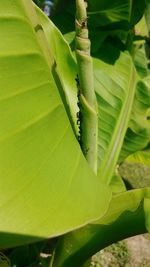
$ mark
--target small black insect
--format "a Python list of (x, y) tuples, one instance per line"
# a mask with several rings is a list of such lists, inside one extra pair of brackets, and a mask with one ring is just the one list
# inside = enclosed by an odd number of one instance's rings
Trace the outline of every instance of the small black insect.
[(78, 73), (75, 79), (77, 87), (79, 87), (79, 78)]
[(77, 118), (79, 118), (80, 114), (79, 110), (76, 115), (77, 115)]

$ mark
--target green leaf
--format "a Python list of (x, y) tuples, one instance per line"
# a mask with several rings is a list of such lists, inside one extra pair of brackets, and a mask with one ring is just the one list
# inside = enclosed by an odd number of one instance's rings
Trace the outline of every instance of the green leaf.
[(41, 12), (39, 8), (36, 8), (36, 11), (48, 42), (48, 44), (55, 61), (55, 64), (53, 68), (53, 75), (61, 96), (65, 105), (66, 109), (74, 130), (77, 136), (79, 130), (77, 124), (77, 113), (79, 110), (77, 103), (78, 103), (77, 94), (77, 87), (75, 79), (76, 79), (77, 75), (77, 66), (73, 57), (71, 50), (69, 46), (60, 32), (48, 17), (42, 12)]
[(82, 267), (84, 262), (90, 257), (97, 252), (107, 246), (113, 243), (134, 235), (141, 234), (150, 231), (150, 188), (146, 188), (144, 189), (132, 190), (121, 194), (115, 195), (112, 200), (109, 208), (106, 214), (102, 219), (84, 227), (78, 230), (68, 234), (61, 238), (58, 244), (55, 254), (55, 258), (54, 262), (53, 267)]
[[(100, 164), (99, 175), (101, 178), (109, 183), (113, 174), (114, 168), (117, 162), (119, 153), (120, 155), (120, 161), (124, 160), (129, 155), (137, 151), (142, 150), (147, 146), (150, 141), (150, 128), (149, 115), (148, 111), (150, 106), (150, 78), (147, 77), (137, 83), (137, 79), (131, 57), (126, 53), (121, 52), (119, 56), (119, 50), (111, 45), (105, 42), (104, 46), (101, 46), (99, 56), (102, 60), (94, 58), (94, 65), (95, 87), (98, 102), (99, 114), (99, 151), (98, 155)], [(121, 147), (123, 143), (123, 147)]]
[(145, 37), (148, 37), (148, 28), (146, 23), (146, 19), (144, 15), (139, 22), (135, 25), (135, 34), (138, 35)]
[[(93, 26), (104, 26), (118, 22), (120, 27), (127, 25), (131, 27), (133, 27), (140, 20), (143, 15), (144, 11), (148, 4), (149, 0), (127, 0), (123, 1), (119, 0), (111, 1), (113, 0), (101, 0), (103, 1), (95, 0), (89, 0), (88, 3), (89, 12), (91, 23), (92, 21)], [(126, 22), (126, 24), (122, 23)]]
[(139, 23), (138, 22), (142, 17), (146, 8), (150, 2), (149, 0), (133, 0), (132, 3), (131, 21), (130, 22), (132, 28), (135, 24)]
[(51, 59), (42, 30), (31, 3), (31, 1), (23, 0), (6, 0), (0, 3), (0, 39), (3, 40), (0, 45), (0, 151), (0, 247), (4, 247), (13, 246), (43, 238), (56, 236), (84, 225), (104, 214), (108, 206), (111, 195), (109, 189), (99, 181), (97, 177), (93, 174), (83, 156), (79, 145), (72, 130), (67, 114), (54, 82), (51, 70)]
[(140, 163), (147, 166), (150, 166), (150, 150), (145, 150), (147, 151), (143, 151), (137, 152), (129, 156), (126, 160), (130, 163)]
[[(134, 68), (131, 57), (124, 52), (120, 53), (118, 48), (104, 41), (104, 44), (96, 55), (102, 60), (94, 59), (94, 65), (95, 87), (98, 102), (99, 112), (99, 154), (98, 154), (100, 166), (100, 174), (102, 178), (105, 174), (107, 180), (109, 180), (110, 168), (109, 162), (112, 166), (116, 162), (115, 157), (117, 158), (120, 149), (118, 145), (114, 145), (118, 139), (119, 146), (123, 140), (117, 138), (125, 138), (123, 146), (121, 150), (120, 159), (118, 160), (122, 161), (131, 154), (137, 151), (142, 150), (147, 146), (150, 141), (150, 124), (149, 119), (150, 97), (150, 76), (146, 77), (142, 80), (133, 79), (133, 82), (130, 83), (130, 79), (132, 79), (132, 75), (135, 75)], [(126, 117), (124, 112), (131, 112), (131, 108), (133, 112)], [(103, 172), (106, 165), (107, 175)], [(127, 98), (131, 100), (130, 105), (127, 101)], [(121, 123), (124, 130), (121, 130)], [(128, 134), (125, 135), (126, 129)], [(136, 90), (134, 89), (136, 84)], [(124, 121), (122, 116), (124, 116)], [(121, 133), (120, 135), (119, 129)]]
[(98, 143), (99, 151), (98, 153), (100, 165), (99, 172), (99, 176), (107, 183), (109, 183), (113, 174), (115, 166), (116, 165), (121, 148), (128, 125), (129, 120), (134, 98), (136, 81), (137, 81), (134, 66), (131, 57), (126, 53), (120, 53), (118, 49), (112, 46), (107, 43), (100, 49), (99, 55), (103, 59), (101, 60), (94, 58), (94, 67), (95, 87), (97, 98), (98, 103), (99, 119), (99, 139)]
[(122, 161), (128, 156), (131, 154), (135, 153), (137, 151), (143, 150), (148, 144), (150, 141), (150, 123), (149, 118), (150, 98), (150, 75), (142, 80), (140, 80), (137, 84), (136, 92), (135, 97), (134, 104), (132, 110), (131, 118), (129, 124), (129, 125), (124, 142), (121, 152), (120, 159)]

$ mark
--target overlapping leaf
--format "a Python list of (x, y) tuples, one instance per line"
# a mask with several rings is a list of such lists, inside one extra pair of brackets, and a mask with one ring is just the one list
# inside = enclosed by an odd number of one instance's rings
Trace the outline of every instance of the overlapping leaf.
[[(148, 76), (144, 80), (140, 80), (137, 84), (137, 79), (131, 57), (125, 53), (120, 52), (115, 48), (107, 43), (105, 43), (104, 48), (102, 46), (99, 52), (100, 59), (94, 59), (94, 65), (95, 87), (98, 102), (99, 112), (99, 151), (98, 155), (100, 164), (99, 175), (105, 180), (109, 181), (110, 169), (114, 171), (114, 167), (117, 162), (120, 151), (121, 149), (120, 159), (122, 160), (131, 154), (146, 147), (150, 140), (150, 131), (149, 115), (148, 111), (150, 107), (150, 80)], [(123, 144), (122, 151), (121, 148), (122, 144)], [(127, 127), (128, 129), (126, 134)]]
[[(83, 156), (70, 124), (64, 107), (53, 79), (50, 68), (51, 64), (48, 51), (40, 25), (32, 7), (31, 1), (23, 0), (6, 0), (0, 2), (0, 113), (0, 247), (15, 245), (28, 242), (37, 238), (55, 236), (85, 224), (99, 217), (105, 212), (109, 202), (110, 194), (109, 190), (98, 180), (90, 170)], [(98, 212), (100, 207), (101, 213)]]
[(82, 228), (67, 235), (62, 238), (59, 243), (55, 253), (55, 258), (54, 262), (53, 267), (70, 267), (68, 266), (77, 267), (75, 266), (81, 267), (86, 260), (94, 254), (105, 247), (113, 243), (131, 236), (144, 233), (147, 231), (150, 231), (150, 188), (143, 189), (133, 190), (114, 196), (110, 206), (107, 212), (104, 217), (100, 220), (83, 228)]
[[(121, 53), (119, 57), (119, 50), (115, 49), (110, 45), (105, 45), (105, 48), (101, 50), (101, 54), (103, 61), (95, 58), (94, 61), (94, 66), (95, 88), (97, 97), (99, 112), (99, 153), (98, 153), (100, 165), (99, 174), (105, 181), (109, 182), (114, 171), (126, 131), (130, 117), (134, 97), (136, 81), (136, 76), (134, 67), (132, 61), (131, 57), (126, 53)], [(107, 49), (107, 55), (104, 49)], [(112, 61), (112, 65), (111, 62), (108, 61)]]
[(35, 6), (38, 16), (48, 42), (48, 44), (55, 61), (53, 69), (53, 73), (57, 86), (66, 106), (66, 109), (69, 116), (70, 113), (70, 118), (73, 128), (75, 131), (76, 135), (78, 135), (77, 118), (78, 107), (77, 102), (78, 104), (77, 93), (77, 86), (76, 82), (77, 76), (77, 66), (72, 55), (69, 45), (67, 43), (60, 32), (48, 17)]
[(150, 141), (150, 123), (149, 119), (150, 99), (150, 75), (142, 80), (139, 81), (137, 85), (135, 98), (130, 121), (128, 130), (126, 134), (120, 157), (120, 161), (124, 159), (129, 155), (137, 151), (143, 150), (148, 144)]
[(146, 166), (150, 166), (150, 150), (145, 150), (147, 151), (143, 151), (137, 152), (133, 154), (127, 158), (127, 161), (131, 163), (138, 163), (142, 164)]

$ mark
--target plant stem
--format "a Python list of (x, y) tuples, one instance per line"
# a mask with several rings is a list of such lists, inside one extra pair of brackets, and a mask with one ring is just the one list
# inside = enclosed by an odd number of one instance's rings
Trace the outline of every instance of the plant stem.
[[(72, 232), (68, 234), (63, 238), (59, 240), (59, 249), (57, 252), (57, 257), (56, 267), (85, 267), (88, 262), (87, 260), (100, 250), (105, 248), (113, 243), (117, 242), (129, 237), (136, 235), (147, 233), (147, 230), (145, 226), (145, 216), (144, 211), (142, 205), (134, 211), (125, 211), (113, 222), (109, 224), (90, 224), (78, 230)], [(115, 208), (113, 212), (116, 212)]]
[(87, 18), (87, 12), (86, 10), (87, 6), (87, 2), (83, 0), (76, 0), (76, 22), (75, 20), (76, 26), (76, 55), (78, 67), (79, 83), (79, 97), (80, 119), (80, 132), (81, 130), (80, 142), (82, 150), (90, 166), (95, 173), (97, 173), (97, 151), (98, 129), (98, 124), (97, 103), (94, 88), (93, 70), (93, 66), (92, 59), (90, 55), (90, 41), (88, 37)]

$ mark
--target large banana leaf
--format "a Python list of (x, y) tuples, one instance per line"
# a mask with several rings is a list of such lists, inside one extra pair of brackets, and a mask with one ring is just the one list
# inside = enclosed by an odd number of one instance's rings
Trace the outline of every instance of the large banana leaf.
[(71, 52), (71, 50), (68, 44), (63, 37), (61, 33), (52, 22), (44, 13), (40, 11), (40, 9), (35, 6), (36, 11), (48, 42), (49, 48), (50, 48), (54, 58), (55, 62), (53, 69), (53, 73), (57, 86), (65, 104), (67, 105), (65, 105), (68, 115), (70, 114), (70, 117), (73, 128), (75, 131), (76, 135), (78, 135), (77, 116), (78, 109), (77, 86), (76, 82), (77, 76), (77, 66)]
[[(101, 162), (107, 150), (107, 155), (106, 155), (99, 172), (101, 177), (108, 177), (103, 179), (109, 180), (112, 174), (110, 174), (110, 164), (115, 166), (120, 148), (116, 144), (116, 150), (112, 149), (114, 146), (114, 140), (120, 144), (123, 142), (124, 135), (128, 124), (130, 115), (124, 118), (125, 122), (121, 119), (121, 110), (125, 110), (130, 113), (133, 103), (134, 90), (135, 86), (135, 81), (129, 85), (130, 80), (129, 77), (134, 71), (132, 60), (128, 54), (128, 56), (123, 53), (120, 54), (120, 46), (115, 41), (115, 46), (118, 45), (118, 49), (113, 46), (113, 39), (106, 40), (102, 46), (101, 41), (107, 36), (108, 32), (96, 31), (91, 29), (92, 39), (95, 41), (92, 47), (95, 52), (100, 47), (99, 51), (93, 54), (102, 60), (94, 59), (95, 85), (99, 107), (99, 162)], [(149, 124), (148, 121), (145, 132), (140, 138), (142, 128), (141, 127), (142, 125), (135, 130), (135, 126), (132, 124), (131, 129), (129, 128), (126, 138), (128, 140), (128, 144), (126, 145), (127, 141), (125, 141), (120, 158), (122, 160), (131, 153), (144, 148), (149, 143)], [(106, 14), (109, 14), (109, 10), (110, 4), (108, 6), (108, 1), (103, 2), (95, 1), (89, 1), (89, 12), (95, 9), (94, 17), (95, 14), (99, 15), (102, 8), (106, 7)], [(141, 76), (146, 76), (147, 72), (146, 67), (146, 63), (143, 64), (143, 68), (139, 70), (139, 61), (141, 64), (141, 56), (143, 53), (138, 52), (141, 54), (135, 58), (137, 68)], [(145, 2), (138, 1), (137, 6), (139, 13), (138, 18), (135, 19), (135, 23), (139, 20), (147, 3)], [(119, 135), (118, 128), (121, 129), (119, 124), (117, 129), (116, 122), (118, 124), (120, 120), (124, 126), (124, 130), (120, 136), (122, 139), (120, 143), (116, 135)], [(115, 14), (119, 11), (119, 4), (123, 6), (122, 2), (116, 1), (116, 5), (112, 8)], [(148, 103), (150, 98), (148, 95), (149, 88), (149, 84), (147, 81), (147, 89), (144, 90), (146, 94), (145, 98)], [(130, 109), (128, 109), (129, 105), (125, 107), (125, 98), (128, 96), (130, 100)], [(139, 96), (134, 102), (134, 106), (136, 101), (141, 102), (143, 97)], [(136, 9), (135, 3), (133, 2), (132, 13), (134, 13)], [(120, 80), (126, 81), (127, 83), (122, 84), (120, 89)], [(128, 7), (131, 10), (131, 3), (128, 2)], [(145, 121), (144, 115), (141, 121), (141, 124)], [(109, 165), (107, 162), (109, 156), (110, 158)], [(133, 118), (135, 125), (136, 121), (135, 118)], [(98, 40), (97, 33), (99, 36), (99, 43)], [(112, 144), (110, 144), (110, 139), (112, 140)], [(105, 166), (107, 170), (105, 175)], [(133, 97), (129, 97), (131, 93)], [(121, 94), (121, 101), (119, 100), (120, 96)], [(107, 149), (109, 143), (109, 151)], [(112, 173), (114, 168), (112, 165)], [(112, 43), (112, 46), (107, 42)], [(143, 85), (143, 82), (138, 83)], [(118, 121), (118, 114), (120, 118)], [(115, 160), (113, 155), (117, 158)], [(125, 4), (124, 7), (128, 8)], [(131, 130), (132, 132), (132, 139), (131, 136)], [(141, 5), (141, 11), (139, 10)], [(118, 98), (118, 92), (120, 94)]]
[(150, 99), (150, 75), (142, 80), (139, 81), (137, 85), (135, 98), (130, 121), (128, 130), (126, 134), (120, 157), (120, 161), (124, 159), (129, 155), (137, 151), (143, 150), (148, 144), (150, 141), (150, 123), (149, 119)]
[(63, 104), (51, 73), (53, 59), (50, 55), (42, 30), (32, 4), (30, 0), (6, 0), (0, 2), (0, 120), (0, 236), (0, 247), (14, 246), (23, 243), (28, 242), (37, 238), (56, 236), (94, 220), (103, 215), (108, 206), (111, 195), (109, 190), (102, 184), (89, 168), (83, 156), (70, 124)]
[(105, 44), (105, 47), (99, 52), (99, 56), (104, 60), (94, 58), (94, 66), (95, 88), (97, 97), (99, 112), (99, 140), (98, 144), (99, 148), (99, 154), (98, 152), (100, 166), (99, 171), (99, 176), (108, 183), (109, 183), (114, 171), (125, 135), (127, 129), (133, 103), (135, 91), (136, 81), (137, 81), (136, 74), (132, 60), (128, 53), (120, 53), (119, 57), (119, 51), (109, 44)]
[(97, 252), (107, 246), (113, 243), (131, 236), (144, 233), (150, 230), (150, 188), (143, 189), (133, 190), (114, 196), (111, 202), (111, 204), (107, 212), (104, 217), (100, 220), (96, 222), (78, 230), (68, 234), (63, 237), (59, 242), (57, 248), (55, 252), (55, 258), (54, 262), (52, 266), (55, 267), (82, 267), (84, 262), (90, 257)]
[[(122, 52), (120, 53), (118, 49), (111, 45), (105, 42), (104, 48), (102, 45), (98, 55), (102, 59), (94, 58), (94, 65), (95, 87), (97, 97), (99, 112), (99, 152), (98, 154), (100, 167), (99, 170), (99, 175), (101, 178), (109, 183), (113, 173), (113, 172), (120, 153), (120, 161), (124, 159), (130, 154), (143, 149), (146, 147), (150, 140), (150, 124), (148, 118), (148, 112), (150, 105), (150, 79), (147, 77), (137, 83), (138, 79), (130, 56), (126, 53)], [(124, 144), (122, 148), (123, 141)]]
[[(99, 155), (101, 161), (104, 157), (104, 154), (107, 150), (107, 154), (105, 158), (103, 168), (100, 172), (101, 179), (106, 179), (110, 180), (113, 174), (116, 163), (124, 137), (126, 131), (131, 110), (133, 101), (135, 84), (136, 80), (134, 67), (131, 59), (129, 55), (121, 53), (119, 58), (115, 63), (115, 69), (113, 65), (107, 64), (97, 59), (94, 59), (95, 87), (97, 93), (97, 97), (99, 106)], [(67, 44), (63, 41), (62, 37), (56, 28), (51, 21), (47, 19), (44, 15), (37, 10), (39, 15), (41, 19), (42, 25), (51, 49), (52, 49), (56, 62), (56, 70), (60, 80), (63, 80), (63, 89), (65, 93), (69, 105), (71, 106), (72, 100), (74, 100), (72, 96), (72, 90), (77, 96), (76, 88), (72, 88), (66, 83), (73, 84), (76, 70), (75, 64), (71, 56), (70, 58), (70, 68), (72, 65), (72, 73), (69, 69), (67, 63), (62, 60), (59, 43), (61, 39), (61, 51), (63, 51), (65, 45), (65, 49), (64, 56), (65, 54), (67, 59), (71, 53), (68, 48)], [(114, 47), (108, 46), (107, 60), (113, 59), (114, 54)], [(111, 149), (114, 145), (114, 140), (117, 142), (116, 149)], [(116, 49), (116, 57), (117, 57), (119, 53), (119, 49)], [(122, 134), (118, 131), (123, 125), (124, 129), (121, 128)], [(100, 54), (105, 56), (103, 49)], [(54, 39), (52, 34), (52, 32), (56, 33)], [(123, 81), (120, 87), (120, 82), (121, 78)], [(105, 168), (107, 169), (107, 173), (104, 172)], [(124, 115), (124, 110), (128, 112)], [(112, 143), (110, 144), (110, 140), (112, 137)], [(128, 98), (131, 101), (128, 104)], [(114, 159), (109, 161), (109, 159), (114, 158)], [(68, 70), (65, 72), (66, 68)], [(104, 143), (106, 145), (104, 148)], [(110, 146), (108, 148), (108, 143)], [(111, 166), (108, 164), (110, 162)], [(130, 67), (130, 72), (129, 69), (129, 65)], [(118, 81), (116, 78), (117, 75)]]
[[(70, 49), (69, 49), (67, 44), (63, 39), (59, 31), (58, 30), (48, 18), (41, 12), (40, 13), (38, 8), (37, 10), (38, 16), (39, 16), (47, 39), (49, 44), (49, 46), (52, 50), (54, 57), (55, 57), (57, 70), (56, 70), (60, 80), (63, 79), (63, 85), (64, 85), (63, 89), (65, 94), (68, 101), (68, 104), (72, 110), (72, 100), (74, 100), (72, 96), (75, 91), (75, 96), (77, 96), (77, 91), (76, 87), (72, 88), (69, 86), (67, 86), (68, 82), (72, 83), (73, 86), (74, 84), (74, 79), (76, 71), (76, 68), (75, 63), (71, 55)], [(125, 189), (122, 179), (117, 176), (113, 176), (110, 186), (115, 193), (119, 191), (124, 191)], [(61, 54), (62, 50), (64, 52), (65, 58), (69, 58), (69, 60), (70, 64), (68, 66), (68, 60), (67, 62), (63, 60), (62, 59)], [(115, 164), (114, 164), (111, 172), (109, 168), (110, 174), (111, 176), (114, 169)], [(52, 32), (55, 32), (55, 36), (53, 36)], [(58, 44), (60, 43), (61, 41), (61, 48)], [(97, 88), (99, 88), (99, 84), (97, 84)], [(103, 67), (100, 66), (100, 69), (104, 68)], [(72, 65), (72, 68), (68, 67)], [(99, 69), (95, 68), (95, 71)], [(111, 130), (110, 132), (109, 131), (111, 137)], [(68, 70), (65, 72), (66, 68)], [(126, 79), (128, 82), (128, 77)], [(69, 80), (68, 77), (68, 73), (69, 75)], [(55, 42), (54, 40), (55, 37)], [(73, 104), (74, 106), (74, 101)], [(101, 115), (101, 110), (100, 113)], [(101, 140), (101, 135), (100, 138)], [(101, 176), (103, 175), (102, 173)], [(73, 89), (73, 93), (72, 92)]]

